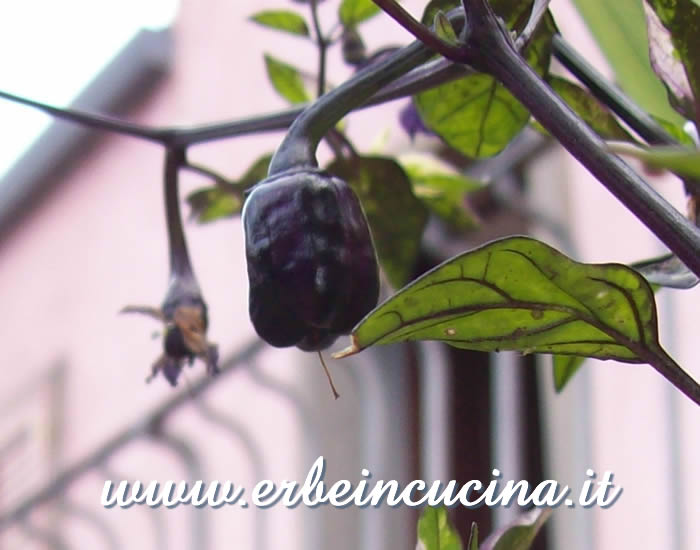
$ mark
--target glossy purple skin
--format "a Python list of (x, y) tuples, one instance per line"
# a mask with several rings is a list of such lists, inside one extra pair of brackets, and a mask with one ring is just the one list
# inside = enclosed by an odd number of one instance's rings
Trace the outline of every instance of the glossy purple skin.
[(377, 303), (379, 291), (378, 265), (368, 225), (357, 196), (345, 182), (327, 173), (315, 169), (283, 173), (263, 181), (254, 188), (246, 200), (243, 215), (249, 283), (249, 307), (250, 317), (259, 336), (275, 347), (296, 346), (306, 351), (325, 349), (341, 334), (347, 334)]

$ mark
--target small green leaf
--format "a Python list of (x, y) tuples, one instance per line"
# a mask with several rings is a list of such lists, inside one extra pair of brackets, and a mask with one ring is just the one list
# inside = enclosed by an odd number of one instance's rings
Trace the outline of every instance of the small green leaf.
[(242, 197), (237, 193), (232, 190), (217, 186), (213, 186), (207, 188), (199, 189), (188, 195), (187, 200), (191, 210), (191, 217), (195, 219), (200, 223), (206, 223), (227, 217), (231, 217), (241, 212), (242, 203)]
[(565, 386), (578, 370), (583, 363), (585, 359), (581, 357), (573, 356), (563, 356), (555, 355), (553, 358), (553, 374), (555, 390), (560, 393)]
[(411, 278), (419, 250), (421, 237), (428, 218), (426, 208), (414, 195), (409, 180), (402, 168), (393, 159), (378, 157), (356, 157), (350, 160), (338, 159), (328, 166), (327, 170), (348, 182), (359, 197), (369, 224), (380, 264), (384, 270), (390, 283), (397, 288), (406, 283)]
[(353, 354), (373, 345), (418, 340), (438, 340), (460, 348), (482, 351), (517, 350), (526, 353), (536, 352), (613, 359), (630, 363), (647, 362), (660, 369), (681, 370), (658, 344), (657, 318), (653, 292), (644, 278), (629, 267), (618, 264), (583, 264), (574, 261), (545, 244), (527, 237), (510, 237), (493, 242), (450, 259), (417, 279), (372, 311), (352, 331), (352, 346), (334, 356), (341, 357)]
[(215, 186), (208, 187), (196, 190), (187, 196), (186, 200), (191, 208), (190, 217), (196, 219), (198, 223), (206, 223), (233, 216), (240, 213), (243, 203), (244, 192), (249, 188), (265, 178), (272, 155), (266, 154), (257, 159), (240, 179), (231, 183), (220, 183)]
[(508, 525), (492, 533), (480, 546), (480, 550), (529, 550), (538, 532), (544, 523), (551, 514), (552, 510), (548, 508), (536, 508), (528, 512), (521, 515)]
[[(503, 150), (510, 142), (527, 124), (531, 114), (512, 95), (508, 90), (489, 75), (478, 73), (463, 78), (418, 94), (414, 97), (414, 104), (425, 125), (437, 134), (451, 146), (468, 156), (477, 158), (493, 156)], [(545, 74), (548, 69), (551, 55), (551, 39), (556, 29), (551, 15), (547, 13), (524, 53), (527, 60), (540, 74)], [(510, 27), (518, 28), (527, 21), (532, 3), (512, 0), (500, 0), (491, 2), (495, 11), (506, 20)], [(434, 0), (427, 7), (423, 17), (423, 23), (427, 17), (434, 17), (438, 8), (445, 11), (460, 3), (454, 1)]]
[(309, 36), (309, 30), (305, 20), (302, 16), (292, 11), (284, 10), (267, 10), (256, 13), (250, 17), (251, 20), (263, 26), (301, 36)]
[(298, 70), (294, 67), (275, 58), (269, 54), (265, 54), (264, 57), (268, 77), (274, 88), (281, 96), (293, 104), (306, 102), (310, 100), (310, 96), (306, 90), (303, 80)]
[(457, 532), (449, 521), (447, 511), (445, 507), (426, 507), (422, 512), (418, 521), (417, 530), (418, 543), (417, 548), (421, 550), (462, 550), (462, 542)]
[(451, 23), (443, 11), (438, 10), (435, 17), (433, 26), (438, 37), (450, 44), (455, 45), (459, 42), (457, 36)]
[(372, 17), (381, 11), (379, 7), (371, 0), (342, 0), (338, 12), (339, 18), (344, 26), (352, 27)]
[(612, 151), (619, 154), (628, 155), (642, 160), (652, 166), (658, 168), (667, 169), (679, 175), (694, 178), (700, 178), (700, 150), (677, 146), (665, 146), (641, 147), (622, 142), (608, 142), (608, 148)]
[(467, 206), (465, 199), (466, 194), (483, 188), (483, 185), (461, 174), (443, 169), (443, 167), (433, 163), (428, 164), (414, 160), (400, 160), (401, 164), (412, 183), (414, 194), (434, 213), (455, 229), (460, 230), (472, 229), (478, 226), (478, 221), (475, 215)]
[(611, 111), (588, 92), (579, 86), (563, 78), (551, 75), (547, 79), (550, 86), (589, 126), (603, 138), (608, 140), (635, 141), (630, 135), (619, 123)]

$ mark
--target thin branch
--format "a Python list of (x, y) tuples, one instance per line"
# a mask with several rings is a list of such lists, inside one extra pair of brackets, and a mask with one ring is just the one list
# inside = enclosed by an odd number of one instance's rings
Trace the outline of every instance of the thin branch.
[(311, 15), (316, 37), (316, 42), (318, 49), (319, 56), (318, 69), (318, 83), (317, 96), (320, 97), (325, 93), (326, 71), (326, 56), (328, 43), (321, 29), (317, 6), (317, 0), (310, 0), (310, 7)]
[(515, 46), (518, 51), (522, 50), (529, 42), (537, 28), (540, 22), (547, 12), (550, 0), (535, 0), (532, 9), (529, 20), (521, 33), (516, 40)]
[(418, 40), (422, 42), (433, 51), (452, 61), (459, 61), (464, 57), (460, 47), (449, 43), (443, 40), (432, 30), (418, 21), (408, 12), (394, 0), (371, 0), (410, 33)]
[(135, 124), (110, 117), (97, 114), (89, 114), (81, 111), (68, 108), (60, 108), (2, 91), (0, 91), (0, 98), (34, 108), (57, 118), (80, 124), (92, 128), (111, 131), (166, 145), (172, 137), (172, 129), (151, 128)]
[(585, 59), (559, 34), (555, 34), (552, 41), (553, 53), (566, 69), (570, 71), (578, 80), (588, 88), (595, 97), (611, 109), (615, 113), (638, 134), (650, 144), (663, 144), (670, 145), (677, 144), (677, 141), (644, 110), (618, 88), (612, 84)]
[(185, 159), (184, 163), (180, 165), (180, 169), (201, 175), (211, 179), (216, 183), (214, 184), (227, 188), (235, 185), (232, 180), (207, 167), (193, 163), (186, 159)]
[(187, 278), (192, 279), (194, 278), (183, 228), (180, 210), (178, 176), (179, 169), (185, 162), (185, 155), (183, 149), (167, 149), (166, 154), (164, 176), (164, 194), (167, 230), (169, 243), (171, 277)]

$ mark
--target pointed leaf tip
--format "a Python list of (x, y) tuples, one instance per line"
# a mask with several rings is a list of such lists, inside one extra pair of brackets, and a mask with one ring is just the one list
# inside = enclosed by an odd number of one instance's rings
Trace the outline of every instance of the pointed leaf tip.
[(351, 345), (339, 351), (330, 355), (334, 359), (341, 359), (359, 353), (362, 349), (357, 342), (356, 336), (353, 334), (351, 337)]

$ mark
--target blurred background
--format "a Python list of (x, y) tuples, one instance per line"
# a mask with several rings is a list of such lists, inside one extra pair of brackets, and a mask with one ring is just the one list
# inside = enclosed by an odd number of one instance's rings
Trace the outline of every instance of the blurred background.
[[(464, 352), (433, 343), (381, 347), (329, 365), (342, 398), (334, 401), (316, 356), (293, 349), (275, 350), (258, 342), (247, 316), (247, 286), (240, 220), (186, 226), (192, 259), (210, 309), (210, 339), (218, 343), (226, 372), (209, 384), (200, 365), (188, 370), (176, 390), (159, 377), (147, 386), (144, 381), (161, 350), (157, 324), (145, 317), (117, 315), (125, 304), (160, 304), (166, 289), (168, 264), (162, 194), (162, 148), (132, 138), (93, 132), (3, 102), (0, 113), (0, 289), (3, 384), (0, 393), (0, 548), (160, 548), (413, 549), (418, 511), (405, 506), (358, 509), (256, 507), (104, 509), (99, 502), (105, 480), (229, 480), (249, 490), (261, 479), (302, 481), (318, 455), (326, 457), (326, 483), (343, 478), (357, 483), (366, 467), (374, 480), (490, 480), (493, 467), (501, 470), (504, 479), (556, 480), (578, 491), (588, 469), (611, 472), (624, 493), (610, 509), (557, 508), (538, 544), (541, 549), (697, 548), (700, 543), (700, 412), (648, 366), (588, 361), (561, 395), (554, 392), (549, 357)], [(39, 100), (117, 115), (146, 125), (188, 125), (240, 118), (287, 107), (267, 82), (262, 56), (266, 51), (315, 73), (316, 51), (313, 44), (258, 27), (246, 19), (262, 9), (308, 7), (279, 0), (180, 0), (120, 3), (35, 0), (1, 6), (0, 89)], [(422, 267), (503, 234), (533, 233), (582, 262), (630, 262), (662, 253), (662, 246), (566, 153), (527, 131), (500, 157), (468, 167), (472, 176), (494, 180), (475, 207), (483, 219), (482, 230), (456, 238), (430, 225)], [(700, 295), (697, 290), (659, 292), (661, 343), (697, 380), (700, 376), (694, 339)], [(396, 123), (404, 100), (349, 116), (347, 132), (359, 150), (400, 154), (414, 147)], [(255, 158), (276, 148), (282, 132), (230, 139), (191, 148), (190, 159), (233, 177), (240, 176)], [(560, 29), (599, 69), (611, 74), (575, 8), (564, 0), (552, 5)], [(465, 536), (473, 520), (484, 535), (516, 516), (518, 508), (452, 509), (453, 520)], [(409, 41), (408, 34), (382, 14), (363, 26), (368, 50)], [(682, 210), (685, 202), (678, 182), (654, 176), (653, 184)], [(340, 84), (351, 72), (334, 50), (329, 60), (329, 81)], [(321, 3), (322, 21), (332, 27), (338, 2)], [(183, 178), (183, 194), (210, 182), (192, 174)], [(405, 0), (405, 7), (419, 16), (425, 2)], [(428, 137), (418, 147), (436, 147)]]

